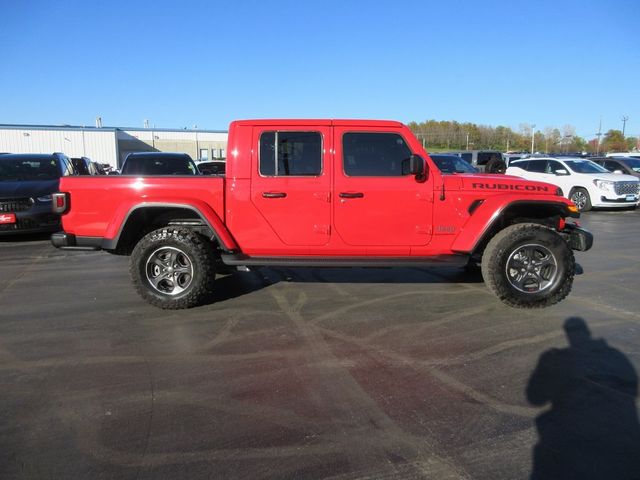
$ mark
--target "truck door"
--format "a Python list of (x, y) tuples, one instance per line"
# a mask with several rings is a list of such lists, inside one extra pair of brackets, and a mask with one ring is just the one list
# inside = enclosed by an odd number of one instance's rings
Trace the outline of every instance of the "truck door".
[(332, 165), (331, 160), (331, 130), (329, 126), (320, 127), (288, 126), (258, 126), (254, 128), (253, 145), (257, 145), (256, 163), (251, 182), (251, 198), (253, 203), (280, 240), (285, 244), (299, 246), (317, 246), (327, 244), (330, 238), (330, 181)]
[[(372, 132), (365, 129), (346, 126), (336, 126), (334, 132), (335, 157), (334, 220), (337, 234), (349, 245), (368, 246), (421, 246), (430, 242), (432, 231), (433, 196), (433, 180), (431, 175), (421, 182), (407, 172), (412, 148), (399, 129)], [(407, 251), (399, 248), (398, 252)]]

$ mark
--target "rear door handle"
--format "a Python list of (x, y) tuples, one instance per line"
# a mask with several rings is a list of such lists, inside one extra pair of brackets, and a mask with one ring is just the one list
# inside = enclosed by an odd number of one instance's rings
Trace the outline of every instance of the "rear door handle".
[(284, 198), (288, 195), (284, 192), (263, 192), (262, 195), (263, 198)]
[(339, 195), (340, 198), (362, 198), (364, 197), (364, 193), (360, 192), (343, 192), (339, 193)]

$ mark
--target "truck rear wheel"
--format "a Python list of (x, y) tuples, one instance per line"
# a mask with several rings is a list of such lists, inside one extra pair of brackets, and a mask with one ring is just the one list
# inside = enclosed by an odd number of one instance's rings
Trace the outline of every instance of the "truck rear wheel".
[(491, 239), (484, 252), (482, 260), (482, 274), (486, 284), (498, 297), (502, 302), (510, 306), (520, 308), (540, 308), (552, 305), (564, 299), (571, 291), (575, 269), (575, 260), (572, 251), (564, 239), (553, 230), (539, 224), (524, 223), (508, 226)]
[(176, 309), (189, 308), (203, 303), (211, 294), (215, 277), (215, 258), (213, 249), (204, 238), (190, 230), (166, 227), (151, 232), (141, 239), (133, 250), (130, 263), (130, 272), (133, 284), (140, 296), (152, 305), (165, 309)]

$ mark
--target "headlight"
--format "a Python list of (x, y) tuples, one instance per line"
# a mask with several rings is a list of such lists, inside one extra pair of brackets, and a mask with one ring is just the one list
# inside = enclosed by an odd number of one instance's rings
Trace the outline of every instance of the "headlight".
[(52, 196), (50, 193), (49, 195), (38, 197), (37, 198), (38, 201), (40, 202), (47, 203), (52, 201)]
[(597, 179), (593, 181), (593, 182), (597, 188), (608, 192), (615, 193), (614, 190), (614, 183), (613, 181), (601, 180)]

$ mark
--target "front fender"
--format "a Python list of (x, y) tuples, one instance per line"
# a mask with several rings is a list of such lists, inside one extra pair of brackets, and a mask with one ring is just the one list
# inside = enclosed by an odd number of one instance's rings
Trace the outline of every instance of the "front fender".
[(523, 199), (521, 195), (498, 195), (485, 198), (482, 202), (473, 212), (452, 244), (452, 251), (467, 253), (473, 252), (482, 240), (509, 210), (517, 207), (519, 211), (529, 210), (533, 218), (543, 218), (541, 211), (552, 211), (557, 215), (564, 218), (569, 217), (579, 218), (577, 211), (571, 210), (570, 207), (575, 208), (569, 200), (563, 197), (548, 195), (542, 195), (527, 199)]

